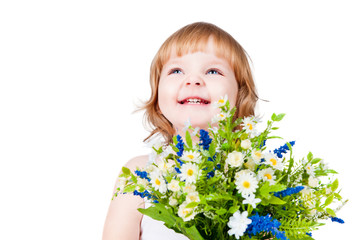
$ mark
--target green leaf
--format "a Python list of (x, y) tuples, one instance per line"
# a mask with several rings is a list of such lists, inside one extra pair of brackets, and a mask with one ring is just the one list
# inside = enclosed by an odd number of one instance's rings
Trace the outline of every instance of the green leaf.
[(328, 197), (327, 198), (325, 201), (324, 206), (328, 206), (329, 205), (333, 202), (334, 198), (334, 195), (332, 194)]
[[(274, 112), (271, 117), (271, 120), (274, 121), (275, 121), (275, 120), (277, 116)], [(269, 123), (268, 124), (269, 126)]]
[(311, 162), (312, 165), (319, 163), (322, 159), (318, 158), (314, 158)]
[(221, 215), (225, 214), (227, 211), (226, 209), (222, 208), (217, 210), (216, 209), (216, 214)]
[(173, 140), (173, 144), (176, 145), (177, 145), (178, 141), (177, 142), (177, 137), (175, 134), (172, 139)]
[(287, 186), (278, 183), (274, 185), (270, 185), (269, 182), (266, 182), (260, 189), (260, 195), (264, 198), (268, 200), (271, 198), (270, 192), (276, 192), (281, 191), (287, 188), (285, 187)]
[(133, 185), (129, 185), (124, 188), (123, 192), (126, 193), (133, 192), (135, 190), (136, 186), (135, 184), (131, 184)]
[(130, 170), (127, 168), (126, 167), (122, 167), (122, 172), (126, 175), (128, 175), (126, 176), (130, 175)]
[(308, 161), (311, 161), (313, 159), (313, 155), (310, 151), (307, 156)]
[(137, 183), (137, 177), (135, 175), (131, 174), (131, 180), (135, 183)]
[(339, 200), (343, 199), (342, 198), (340, 194), (336, 193), (334, 193), (334, 196)]
[(285, 115), (284, 113), (278, 114), (277, 116), (274, 112), (271, 117), (271, 120), (274, 121), (281, 121)]
[(205, 197), (206, 200), (209, 201), (227, 200), (233, 200), (234, 198), (233, 196), (221, 194), (213, 193), (214, 194), (210, 194)]
[(185, 208), (193, 208), (199, 205), (199, 203), (197, 202), (189, 202), (191, 203), (187, 204)]
[(232, 214), (233, 214), (237, 211), (239, 210), (240, 206), (233, 206), (229, 208), (228, 212)]
[(338, 174), (339, 173), (334, 170), (330, 169), (326, 169), (325, 171), (324, 169), (324, 173)]
[(190, 227), (186, 227), (186, 223), (181, 219), (183, 218), (178, 217), (171, 213), (171, 211), (165, 208), (165, 205), (158, 203), (155, 204), (155, 205), (145, 209), (143, 208), (138, 208), (138, 211), (143, 214), (148, 216), (156, 220), (164, 222), (167, 227), (172, 229), (176, 232), (180, 233), (180, 232), (186, 236), (190, 239), (195, 239), (204, 240), (200, 233), (199, 232), (194, 225)]
[(186, 132), (186, 142), (188, 147), (191, 148), (192, 148), (192, 141), (190, 133), (187, 131)]
[(269, 202), (270, 204), (279, 205), (285, 204), (286, 202), (277, 197), (273, 196), (269, 199)]
[(175, 152), (179, 152), (179, 149), (177, 147), (173, 146), (171, 146), (172, 148)]
[(211, 155), (212, 158), (215, 154), (216, 150), (216, 146), (214, 141), (213, 140), (209, 147), (209, 151), (208, 149), (210, 155)]
[(339, 183), (338, 179), (337, 179), (332, 183), (331, 188), (331, 189), (333, 192), (336, 191), (337, 187), (338, 189)]
[(331, 215), (331, 216), (336, 217), (336, 214), (335, 214), (334, 210), (330, 209), (331, 208), (326, 208), (326, 212)]

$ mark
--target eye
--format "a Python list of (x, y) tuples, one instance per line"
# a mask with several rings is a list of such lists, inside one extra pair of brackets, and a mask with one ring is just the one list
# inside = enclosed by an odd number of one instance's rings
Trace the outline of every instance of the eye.
[(211, 74), (215, 74), (222, 75), (222, 73), (217, 69), (211, 69), (206, 73), (213, 75)]
[(178, 68), (174, 68), (176, 69), (172, 69), (169, 71), (169, 75), (172, 74), (177, 74), (182, 73), (182, 70)]

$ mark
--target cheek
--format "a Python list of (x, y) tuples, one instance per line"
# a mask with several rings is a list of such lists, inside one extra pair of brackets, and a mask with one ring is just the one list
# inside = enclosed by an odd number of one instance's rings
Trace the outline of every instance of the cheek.
[(176, 102), (176, 92), (173, 86), (164, 82), (160, 82), (158, 89), (158, 103), (160, 108), (164, 108), (172, 104), (175, 104)]

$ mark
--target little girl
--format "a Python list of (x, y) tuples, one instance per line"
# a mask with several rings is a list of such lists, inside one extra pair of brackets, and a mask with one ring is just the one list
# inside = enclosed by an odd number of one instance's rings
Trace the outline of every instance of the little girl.
[[(254, 115), (254, 109), (258, 98), (246, 52), (234, 38), (223, 30), (212, 24), (202, 22), (198, 22), (183, 27), (168, 38), (160, 48), (152, 62), (150, 76), (150, 81), (152, 93), (150, 98), (141, 109), (145, 110), (145, 119), (154, 127), (151, 133), (144, 141), (161, 134), (167, 144), (171, 143), (173, 135), (180, 134), (183, 138), (185, 134), (182, 130), (189, 118), (192, 126), (207, 130), (209, 123), (218, 110), (212, 106), (212, 102), (219, 100), (223, 96), (227, 95), (231, 106), (237, 106), (236, 118)], [(171, 240), (184, 240), (188, 238), (165, 227), (162, 222), (156, 221), (138, 212), (137, 208), (149, 207), (141, 197), (128, 194), (122, 194), (111, 201), (103, 232), (103, 240), (158, 240), (162, 239)], [(134, 172), (136, 167), (145, 168), (149, 161), (149, 156), (136, 156), (124, 165)]]

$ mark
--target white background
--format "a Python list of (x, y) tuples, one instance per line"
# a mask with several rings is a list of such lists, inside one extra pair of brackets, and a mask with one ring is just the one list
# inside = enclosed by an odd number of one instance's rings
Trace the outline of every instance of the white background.
[(281, 124), (278, 133), (288, 141), (296, 140), (296, 157), (302, 158), (310, 149), (316, 157), (321, 157), (340, 173), (339, 178), (343, 196), (351, 201), (337, 214), (347, 222), (343, 225), (330, 222), (314, 234), (315, 239), (356, 239), (358, 234), (357, 228), (359, 209), (359, 163), (359, 75), (360, 38), (357, 34), (360, 20), (359, 9), (355, 1), (222, 1), (112, 1), (13, 1), (0, 2), (0, 190), (0, 239), (100, 239), (116, 176), (124, 163), (134, 156), (149, 153), (141, 141), (148, 135), (142, 124), (142, 113), (131, 114), (139, 100), (145, 100), (151, 95), (148, 81), (150, 64), (159, 47), (168, 36), (185, 25), (197, 21), (211, 22), (229, 32), (246, 49), (252, 60), (255, 79), (260, 97), (271, 102), (260, 101), (257, 112), (268, 117), (274, 112), (287, 114)]

